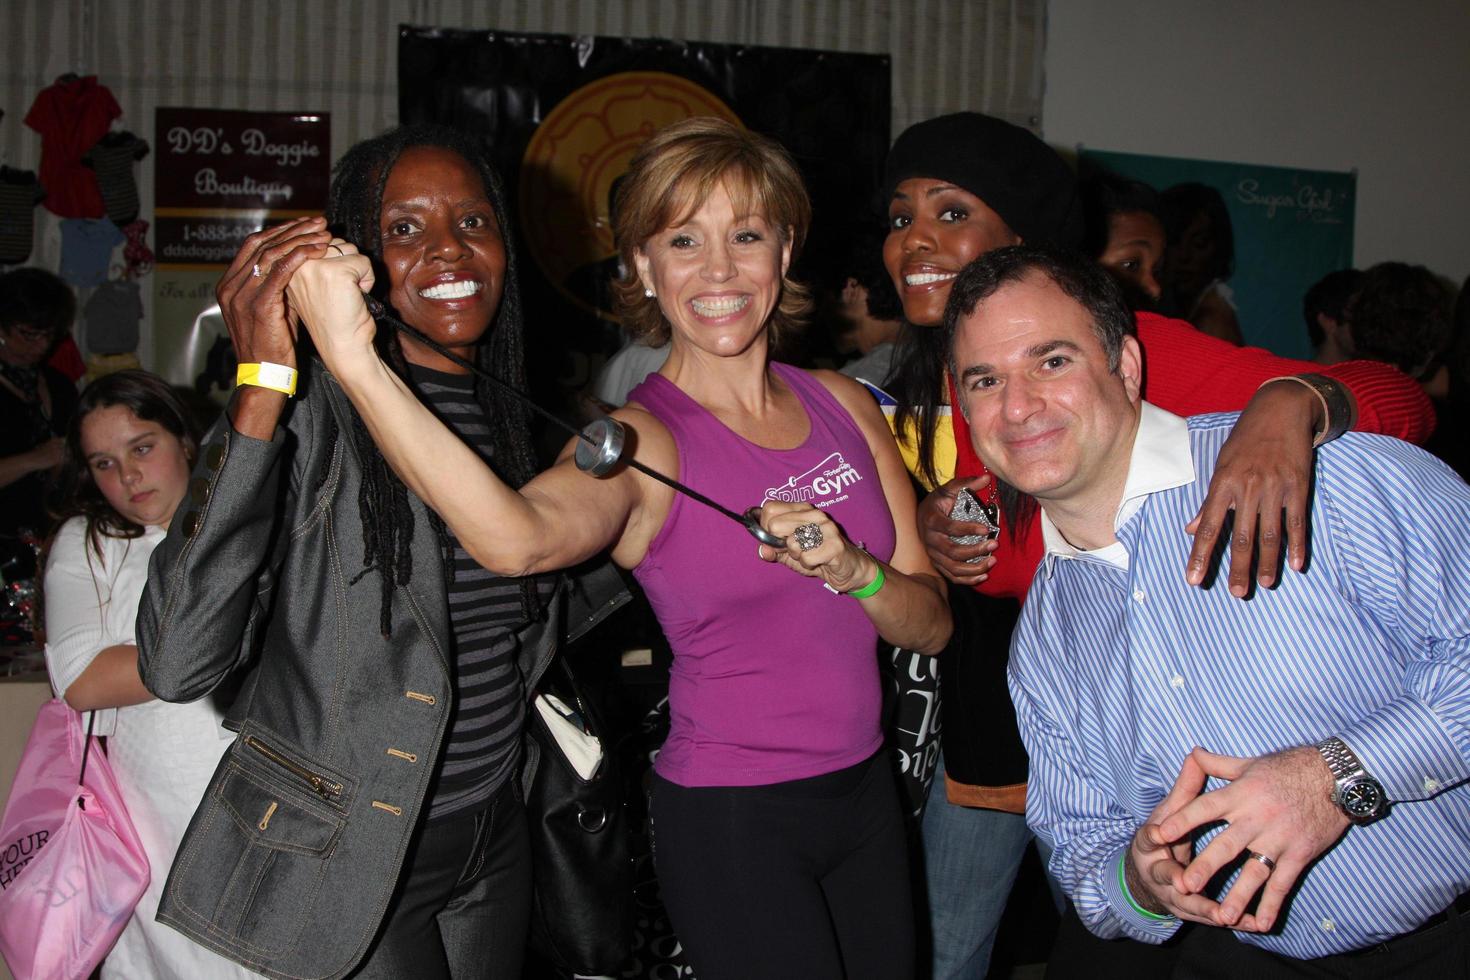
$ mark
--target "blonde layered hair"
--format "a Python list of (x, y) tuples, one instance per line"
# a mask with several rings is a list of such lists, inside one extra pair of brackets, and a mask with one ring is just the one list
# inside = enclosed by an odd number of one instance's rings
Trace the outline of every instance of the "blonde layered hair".
[[(737, 214), (758, 215), (778, 231), (782, 244), (789, 244), (794, 263), (809, 230), (812, 209), (801, 177), (788, 153), (776, 141), (715, 117), (694, 117), (660, 129), (636, 154), (617, 194), (614, 234), (626, 274), (613, 284), (617, 306), (632, 337), (648, 345), (659, 346), (669, 341), (671, 331), (655, 297), (646, 296), (636, 270), (635, 257), (659, 231), (685, 223), (703, 205), (716, 186), (724, 185)], [(803, 323), (812, 303), (808, 288), (783, 275), (780, 300), (768, 323), (772, 346)]]

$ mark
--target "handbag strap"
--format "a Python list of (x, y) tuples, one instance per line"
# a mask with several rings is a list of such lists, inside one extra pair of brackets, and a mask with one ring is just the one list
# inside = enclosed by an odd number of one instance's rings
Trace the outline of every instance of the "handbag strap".
[[(94, 710), (89, 713), (87, 731), (85, 736), (80, 770), (78, 778), (78, 785), (83, 785), (90, 748), (93, 741), (93, 733), (97, 712)], [(80, 808), (85, 809), (84, 797), (79, 794), (78, 803)]]
[(601, 725), (599, 719), (594, 717), (590, 714), (587, 700), (583, 697), (567, 658), (563, 652), (558, 652), (554, 659), (554, 665), (559, 667), (567, 685), (567, 693), (571, 696), (579, 715), (584, 733), (596, 735), (600, 733)]

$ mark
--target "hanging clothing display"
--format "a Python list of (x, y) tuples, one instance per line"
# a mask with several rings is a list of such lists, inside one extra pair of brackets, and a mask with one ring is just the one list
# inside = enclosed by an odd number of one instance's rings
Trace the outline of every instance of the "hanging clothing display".
[(73, 285), (82, 288), (98, 286), (107, 281), (112, 252), (114, 248), (125, 240), (121, 231), (108, 219), (78, 219), (67, 219), (60, 223), (62, 239), (61, 277)]
[(34, 207), (45, 198), (45, 189), (33, 171), (0, 167), (0, 265), (16, 265), (24, 263), (30, 257), (34, 235)]
[(62, 218), (101, 218), (106, 213), (96, 174), (82, 163), (82, 156), (108, 132), (112, 121), (122, 115), (122, 111), (109, 89), (97, 83), (97, 76), (64, 76), (38, 94), (25, 119), (25, 124), (40, 135), (42, 140), (40, 178), (47, 191), (45, 207)]
[(67, 377), (71, 382), (76, 383), (86, 374), (87, 367), (77, 343), (71, 332), (68, 332), (58, 343), (47, 362), (49, 366)]
[(109, 132), (94, 146), (82, 155), (82, 162), (94, 170), (108, 217), (120, 228), (137, 219), (140, 205), (137, 186), (134, 175), (134, 163), (149, 154), (149, 144), (129, 131)]
[(113, 355), (136, 351), (139, 340), (139, 323), (144, 313), (139, 285), (131, 280), (113, 280), (97, 287), (83, 308), (84, 336), (88, 351), (93, 354)]
[(126, 239), (124, 254), (126, 265), (123, 275), (127, 278), (137, 278), (152, 271), (155, 260), (154, 254), (147, 244), (146, 237), (149, 222), (139, 218), (120, 228)]

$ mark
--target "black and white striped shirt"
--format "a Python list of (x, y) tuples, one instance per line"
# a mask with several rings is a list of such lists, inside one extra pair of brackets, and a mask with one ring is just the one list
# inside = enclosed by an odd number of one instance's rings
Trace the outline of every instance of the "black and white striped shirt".
[[(429, 797), (428, 819), (433, 822), (484, 804), (517, 769), (526, 708), (522, 679), (515, 661), (518, 644), (516, 632), (528, 622), (523, 606), (520, 579), (502, 578), (476, 564), (450, 531), (448, 535), (453, 557), (453, 575), (446, 584), (452, 639), (452, 666), (455, 697), (447, 736)], [(492, 436), (484, 409), (473, 397), (473, 378), (411, 366), (411, 376), (421, 398), (434, 413), (486, 461), (492, 456)], [(543, 604), (554, 586), (552, 576), (537, 578), (537, 606)]]

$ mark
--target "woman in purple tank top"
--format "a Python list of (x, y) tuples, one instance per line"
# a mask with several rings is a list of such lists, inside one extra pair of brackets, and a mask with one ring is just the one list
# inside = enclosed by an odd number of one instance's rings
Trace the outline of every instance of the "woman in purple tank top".
[[(630, 468), (597, 479), (575, 467), (569, 445), (558, 464), (515, 492), (403, 387), (372, 351), (373, 324), (359, 295), (372, 278), (368, 261), (354, 254), (308, 262), (288, 290), (325, 361), (410, 489), (435, 508), (475, 559), (499, 575), (522, 575), (566, 567), (605, 550), (644, 585), (675, 654), (670, 687), (672, 730), (657, 760), (652, 802), (655, 860), (666, 907), (698, 977), (907, 977), (913, 974), (913, 927), (906, 850), (892, 764), (881, 750), (877, 640), (934, 654), (952, 631), (943, 588), (918, 540), (913, 489), (882, 414), (862, 386), (834, 372), (804, 372), (769, 360), (773, 339), (799, 324), (808, 294), (785, 274), (807, 231), (811, 208), (797, 170), (777, 143), (719, 120), (700, 117), (658, 132), (635, 156), (620, 192), (616, 234), (627, 275), (617, 286), (626, 319), (649, 345), (671, 342), (668, 360), (616, 413), (640, 462), (683, 480), (736, 512), (760, 503), (762, 527), (787, 540), (784, 550), (754, 544), (739, 526)], [(460, 244), (448, 233), (437, 246), (449, 257)]]

